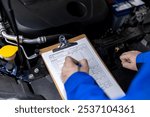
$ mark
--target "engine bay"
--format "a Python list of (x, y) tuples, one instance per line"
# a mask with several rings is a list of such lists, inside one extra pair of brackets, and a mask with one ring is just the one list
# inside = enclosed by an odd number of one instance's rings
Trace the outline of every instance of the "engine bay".
[[(40, 49), (47, 47), (54, 44), (58, 43), (60, 35), (64, 35), (68, 39), (79, 35), (84, 33), (88, 38), (104, 62), (123, 90), (126, 92), (132, 80), (136, 74), (136, 72), (126, 69), (122, 67), (121, 62), (119, 58), (122, 53), (131, 50), (138, 50), (142, 52), (149, 51), (150, 49), (150, 2), (147, 0), (77, 0), (42, 0), (44, 1), (36, 0), (14, 0), (13, 2), (10, 0), (1, 0), (0, 5), (1, 6), (0, 13), (0, 85), (0, 98), (3, 99), (17, 98), (18, 99), (42, 99), (52, 100), (61, 99), (56, 88), (52, 79), (48, 72), (44, 63), (40, 55)], [(14, 46), (10, 49), (8, 49), (1, 53), (1, 50), (8, 45)], [(5, 57), (3, 53), (6, 53), (6, 51), (9, 51), (10, 57)], [(14, 47), (18, 47), (18, 51), (14, 52)]]

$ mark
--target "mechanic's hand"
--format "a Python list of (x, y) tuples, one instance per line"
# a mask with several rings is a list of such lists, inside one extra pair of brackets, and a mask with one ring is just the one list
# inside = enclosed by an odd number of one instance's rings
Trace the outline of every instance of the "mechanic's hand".
[(120, 57), (120, 59), (122, 63), (122, 65), (123, 67), (128, 69), (137, 71), (138, 70), (136, 64), (136, 59), (137, 55), (141, 53), (140, 51), (130, 51), (123, 53)]
[(84, 59), (80, 61), (79, 62), (81, 66), (80, 67), (77, 65), (75, 63), (73, 58), (68, 56), (68, 57), (65, 58), (65, 60), (62, 70), (61, 78), (62, 76), (62, 81), (65, 83), (70, 76), (74, 73), (78, 71), (84, 72), (88, 73), (89, 72), (89, 68), (88, 63), (86, 59)]

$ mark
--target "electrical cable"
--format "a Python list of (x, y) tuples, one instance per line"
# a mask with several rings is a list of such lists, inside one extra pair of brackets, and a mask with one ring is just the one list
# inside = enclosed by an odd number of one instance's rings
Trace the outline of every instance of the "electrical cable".
[(8, 10), (10, 14), (10, 19), (12, 28), (14, 32), (17, 37), (17, 42), (18, 50), (18, 54), (20, 62), (20, 70), (22, 70), (23, 66), (23, 57), (21, 51), (19, 40), (19, 36), (17, 27), (15, 19), (15, 17), (11, 4), (11, 0), (7, 0), (8, 4)]

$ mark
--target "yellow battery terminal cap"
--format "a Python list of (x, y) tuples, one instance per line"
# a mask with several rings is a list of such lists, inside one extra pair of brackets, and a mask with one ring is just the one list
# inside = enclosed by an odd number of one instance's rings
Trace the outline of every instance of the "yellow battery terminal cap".
[(18, 47), (17, 46), (7, 45), (5, 46), (3, 46), (0, 50), (0, 57), (6, 59), (10, 59), (15, 56), (17, 51), (18, 51)]

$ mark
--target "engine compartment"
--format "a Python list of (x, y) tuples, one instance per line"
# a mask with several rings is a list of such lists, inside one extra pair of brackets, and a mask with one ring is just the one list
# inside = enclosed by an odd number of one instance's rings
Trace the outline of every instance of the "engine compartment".
[[(52, 45), (58, 42), (59, 34), (64, 34), (67, 39), (76, 36), (80, 34), (85, 33), (96, 50), (123, 90), (126, 92), (130, 84), (136, 73), (136, 72), (125, 69), (122, 67), (120, 62), (119, 57), (123, 52), (130, 50), (138, 50), (142, 52), (149, 51), (150, 49), (150, 21), (149, 17), (150, 13), (149, 6), (150, 6), (149, 1), (134, 0), (122, 1), (118, 2), (112, 0), (111, 3), (104, 0), (82, 0), (78, 1), (72, 0), (61, 0), (49, 1), (45, 0), (41, 1), (35, 0), (15, 0), (14, 2), (10, 2), (12, 8), (10, 8), (14, 13), (14, 20), (10, 17), (13, 15), (9, 13), (9, 8), (8, 1), (2, 0), (1, 2), (2, 10), (1, 8), (0, 27), (1, 32), (0, 39), (0, 46), (2, 47), (9, 44), (19, 46), (21, 54), (17, 53), (16, 57), (13, 64), (3, 59), (0, 59), (0, 75), (1, 73), (0, 84), (1, 89), (0, 94), (0, 98), (5, 99), (11, 98), (24, 99), (61, 99), (55, 86), (50, 75), (49, 74), (39, 53), (39, 49)], [(51, 8), (47, 7), (46, 8), (41, 6), (45, 4), (50, 5), (48, 4), (55, 5)], [(17, 30), (17, 34), (13, 25), (15, 19)], [(19, 45), (17, 42), (17, 38), (21, 39)], [(59, 4), (55, 4), (56, 1)], [(83, 13), (86, 11), (88, 13)], [(21, 8), (21, 10), (17, 10)]]
[(39, 36), (46, 35), (61, 33), (71, 33), (78, 32), (78, 27), (79, 27), (81, 28), (79, 29), (84, 31), (87, 25), (102, 21), (103, 20), (107, 17), (108, 12), (108, 8), (106, 3), (105, 0), (77, 0), (79, 1), (73, 0), (41, 0), (28, 0), (17, 0), (11, 1), (9, 6), (8, 3), (10, 1), (2, 0), (1, 3), (4, 8), (5, 12), (9, 18), (10, 19), (11, 19), (11, 15), (9, 10), (10, 8), (9, 9), (10, 5), (12, 10), (13, 9), (17, 27), (19, 32), (19, 34), (23, 35), (27, 37), (31, 37), (31, 38)]

